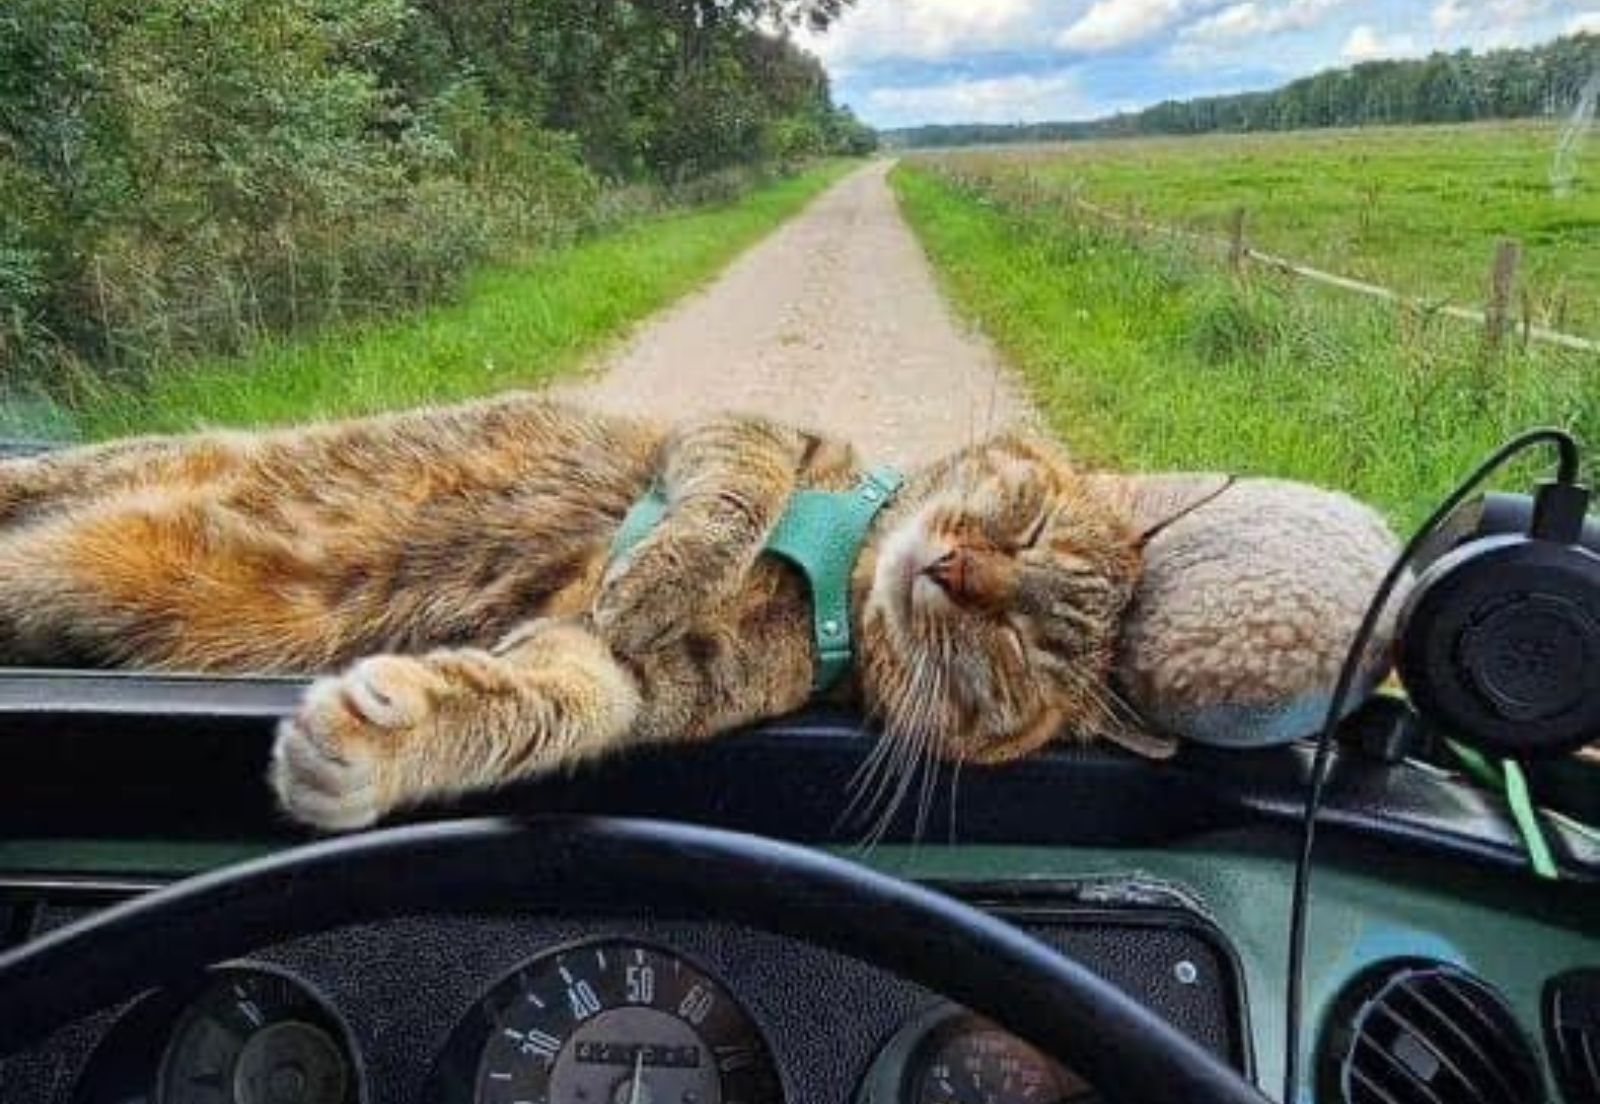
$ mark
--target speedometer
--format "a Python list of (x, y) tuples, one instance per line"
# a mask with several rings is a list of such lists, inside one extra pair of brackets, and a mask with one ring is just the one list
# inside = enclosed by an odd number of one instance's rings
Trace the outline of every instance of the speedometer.
[(474, 1104), (781, 1104), (781, 1086), (764, 1039), (747, 1013), (717, 980), (673, 952), (639, 943), (608, 940), (569, 947), (529, 961), (493, 989), (451, 1044), (458, 1073), (471, 1072)]

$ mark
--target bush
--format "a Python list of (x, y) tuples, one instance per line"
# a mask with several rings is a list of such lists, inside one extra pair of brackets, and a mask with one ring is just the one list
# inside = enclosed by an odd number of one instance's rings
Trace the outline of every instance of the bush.
[(741, 194), (764, 161), (795, 162), (861, 138), (831, 106), (821, 66), (786, 43), (731, 19), (690, 31), (653, 4), (575, 0), (462, 0), (461, 4), (419, 5), (409, 0), (76, 0), (9, 0), (0, 6), (0, 391), (42, 380), (61, 392), (86, 385), (84, 370), (119, 379), (189, 354), (245, 349), (264, 335), (433, 301), (450, 294), (468, 268), (486, 259), (547, 247), (673, 202), (723, 202)]

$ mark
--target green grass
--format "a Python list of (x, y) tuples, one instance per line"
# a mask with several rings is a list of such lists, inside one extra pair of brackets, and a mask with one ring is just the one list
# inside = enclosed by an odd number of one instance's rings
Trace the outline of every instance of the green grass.
[(78, 432), (89, 439), (152, 431), (181, 431), (209, 425), (260, 425), (314, 417), (339, 416), (468, 397), (507, 388), (539, 385), (568, 370), (651, 314), (701, 284), (846, 172), (850, 162), (831, 162), (758, 189), (731, 204), (656, 217), (520, 263), (491, 267), (472, 276), (453, 303), (374, 323), (329, 328), (306, 338), (267, 342), (246, 356), (174, 363), (153, 371), (136, 389), (87, 389), (72, 405)]
[(909, 161), (891, 175), (899, 200), (956, 306), (990, 335), (1019, 368), (1054, 429), (1075, 452), (1092, 462), (1139, 469), (1213, 469), (1276, 474), (1345, 489), (1376, 504), (1403, 528), (1417, 523), (1440, 494), (1503, 437), (1534, 422), (1553, 422), (1575, 427), (1591, 442), (1600, 444), (1600, 356), (1531, 349), (1486, 356), (1472, 327), (1263, 275), (1239, 283), (1215, 260), (1169, 244), (1128, 239), (1099, 225), (1074, 221), (1055, 203), (1012, 204)]
[(1549, 180), (1559, 128), (1555, 123), (1531, 122), (1087, 142), (948, 155), (958, 163), (1033, 176), (1044, 190), (1077, 191), (1083, 198), (1119, 210), (1134, 209), (1149, 218), (1223, 235), (1239, 207), (1247, 211), (1247, 239), (1257, 248), (1415, 295), (1480, 306), (1485, 298), (1490, 260), (1500, 237), (1516, 238), (1524, 246), (1523, 281), (1535, 322), (1600, 338), (1600, 139), (1592, 134), (1579, 145), (1575, 185), (1566, 197), (1556, 195)]

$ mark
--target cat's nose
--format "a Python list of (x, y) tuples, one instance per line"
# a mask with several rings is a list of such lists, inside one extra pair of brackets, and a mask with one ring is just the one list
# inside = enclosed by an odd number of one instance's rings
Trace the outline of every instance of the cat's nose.
[(967, 561), (960, 551), (953, 549), (940, 556), (932, 562), (924, 566), (921, 573), (929, 578), (935, 583), (951, 598), (959, 601), (967, 574)]
[(955, 603), (962, 606), (987, 609), (1003, 606), (1009, 597), (1015, 581), (1014, 566), (1007, 557), (985, 549), (959, 545), (923, 567), (922, 573), (937, 585)]

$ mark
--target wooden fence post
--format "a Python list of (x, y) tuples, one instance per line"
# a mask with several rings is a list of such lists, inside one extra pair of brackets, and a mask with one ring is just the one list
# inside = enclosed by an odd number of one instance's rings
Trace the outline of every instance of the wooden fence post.
[(1233, 211), (1230, 223), (1229, 246), (1228, 258), (1230, 267), (1235, 276), (1242, 275), (1245, 266), (1247, 249), (1245, 241), (1246, 209), (1241, 205)]
[(1502, 239), (1497, 246), (1491, 269), (1489, 297), (1485, 313), (1485, 345), (1490, 352), (1497, 352), (1502, 348), (1509, 329), (1513, 323), (1514, 292), (1521, 251), (1520, 243), (1513, 239)]

